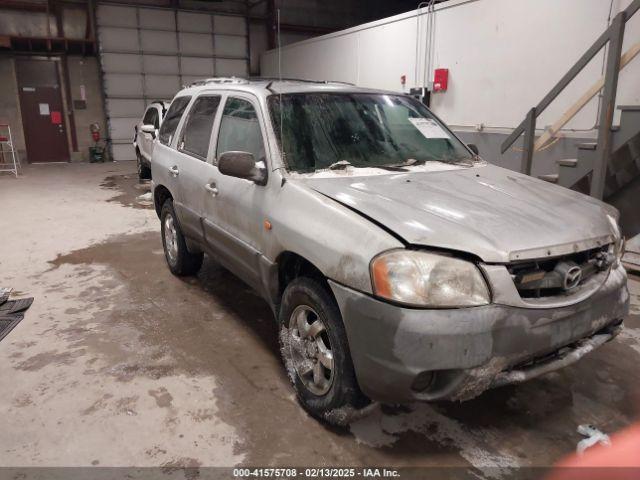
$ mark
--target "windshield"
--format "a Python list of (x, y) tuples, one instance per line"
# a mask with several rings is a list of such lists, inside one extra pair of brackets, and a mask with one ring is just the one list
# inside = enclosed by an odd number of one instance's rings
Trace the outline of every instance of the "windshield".
[[(291, 171), (306, 172), (329, 168), (362, 167), (399, 167), (419, 164), (430, 161), (455, 162), (471, 159), (473, 154), (436, 119), (423, 104), (408, 96), (394, 95), (351, 93), (295, 93), (269, 96), (269, 106), (271, 115), (287, 168)], [(279, 128), (282, 118), (282, 134)], [(282, 113), (279, 107), (282, 100)]]

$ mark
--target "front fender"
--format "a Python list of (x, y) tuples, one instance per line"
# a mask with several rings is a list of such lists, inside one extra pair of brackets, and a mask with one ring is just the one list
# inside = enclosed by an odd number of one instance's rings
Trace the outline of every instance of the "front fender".
[(287, 180), (281, 188), (274, 192), (275, 196), (271, 219), (272, 229), (267, 240), (266, 256), (273, 261), (284, 251), (296, 253), (313, 264), (329, 279), (363, 292), (372, 293), (369, 265), (372, 258), (383, 251), (405, 246), (399, 240), (375, 224), (337, 202), (314, 191), (294, 180)]

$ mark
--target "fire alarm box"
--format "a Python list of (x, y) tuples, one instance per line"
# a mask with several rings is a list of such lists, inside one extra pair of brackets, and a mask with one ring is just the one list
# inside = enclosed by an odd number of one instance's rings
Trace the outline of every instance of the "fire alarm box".
[(439, 68), (434, 70), (434, 77), (433, 90), (434, 92), (445, 91), (447, 90), (448, 82), (448, 69), (444, 68)]

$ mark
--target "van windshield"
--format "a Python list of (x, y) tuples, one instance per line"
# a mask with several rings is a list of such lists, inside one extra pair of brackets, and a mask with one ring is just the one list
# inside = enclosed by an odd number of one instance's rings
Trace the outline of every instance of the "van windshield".
[(473, 160), (473, 154), (436, 119), (422, 103), (410, 97), (398, 95), (355, 93), (294, 93), (270, 95), (269, 108), (275, 130), (288, 171), (311, 172), (318, 170), (345, 166), (394, 168), (420, 164), (430, 161), (453, 163)]

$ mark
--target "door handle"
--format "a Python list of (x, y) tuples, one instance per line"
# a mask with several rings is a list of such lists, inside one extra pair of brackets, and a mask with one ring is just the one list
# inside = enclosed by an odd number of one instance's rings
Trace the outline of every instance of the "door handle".
[(179, 170), (177, 165), (173, 165), (169, 170), (169, 172), (173, 177), (177, 177), (179, 174)]
[(219, 192), (215, 184), (216, 183), (211, 182), (213, 183), (205, 184), (204, 188), (210, 193), (213, 195), (211, 196), (216, 196)]

